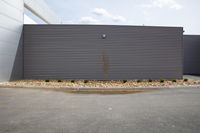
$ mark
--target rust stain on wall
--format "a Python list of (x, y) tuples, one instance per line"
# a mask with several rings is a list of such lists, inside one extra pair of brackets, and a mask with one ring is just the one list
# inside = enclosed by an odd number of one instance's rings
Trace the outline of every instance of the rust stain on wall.
[(102, 55), (103, 71), (104, 71), (104, 79), (108, 79), (109, 71), (109, 58), (106, 53), (105, 50), (103, 50)]

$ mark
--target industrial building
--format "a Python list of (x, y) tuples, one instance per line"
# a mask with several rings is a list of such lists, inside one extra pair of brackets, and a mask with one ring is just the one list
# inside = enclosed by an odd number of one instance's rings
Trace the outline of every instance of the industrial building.
[[(129, 80), (134, 79), (181, 79), (184, 74), (200, 74), (200, 63), (199, 59), (200, 55), (198, 51), (200, 50), (200, 36), (186, 35), (188, 36), (183, 35), (183, 27), (169, 27), (147, 26), (132, 26), (110, 25), (63, 25), (60, 20), (46, 4), (43, 0), (0, 0), (0, 35), (0, 81), (4, 81), (22, 79), (78, 79), (101, 80), (121, 80), (125, 79)], [(33, 25), (24, 25), (24, 10), (27, 10), (42, 20), (47, 24)]]

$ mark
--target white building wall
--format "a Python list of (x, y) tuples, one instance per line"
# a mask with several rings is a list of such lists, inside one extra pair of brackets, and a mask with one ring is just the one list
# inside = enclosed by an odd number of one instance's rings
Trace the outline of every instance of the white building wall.
[(46, 22), (50, 24), (55, 24), (60, 23), (60, 20), (56, 15), (48, 6), (45, 2), (44, 0), (0, 0), (0, 81), (6, 81), (14, 79), (19, 79), (23, 78), (23, 49), (22, 45), (23, 41), (23, 34), (22, 29), (23, 31), (24, 17), (24, 6), (32, 12), (37, 16), (44, 20)]
[(53, 12), (45, 2), (44, 0), (24, 0), (25, 7), (28, 9), (43, 20), (48, 24), (57, 24), (61, 23), (61, 21), (59, 17)]
[[(22, 52), (21, 45), (22, 34), (23, 24), (23, 17), (24, 5), (23, 0), (0, 0), (0, 81), (4, 81), (12, 79), (14, 77), (18, 77), (18, 78), (22, 77), (22, 57), (20, 52)], [(15, 69), (15, 74), (14, 72)]]

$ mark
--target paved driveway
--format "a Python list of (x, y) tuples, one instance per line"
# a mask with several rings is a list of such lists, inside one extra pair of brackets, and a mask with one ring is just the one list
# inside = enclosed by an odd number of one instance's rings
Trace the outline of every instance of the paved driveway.
[(0, 88), (0, 132), (3, 133), (74, 133), (200, 133), (200, 88), (184, 88), (164, 90), (143, 93), (122, 95), (107, 95), (69, 94), (61, 92), (27, 89), (14, 89)]

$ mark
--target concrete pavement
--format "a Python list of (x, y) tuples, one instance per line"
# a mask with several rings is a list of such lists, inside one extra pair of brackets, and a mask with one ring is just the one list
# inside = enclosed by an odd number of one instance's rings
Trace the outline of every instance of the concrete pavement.
[(184, 75), (183, 78), (195, 80), (200, 80), (200, 75)]
[(49, 91), (34, 89), (18, 89), (0, 88), (0, 133), (200, 133), (200, 88), (182, 88), (168, 89), (143, 93), (119, 95), (76, 94), (70, 94), (61, 92)]

